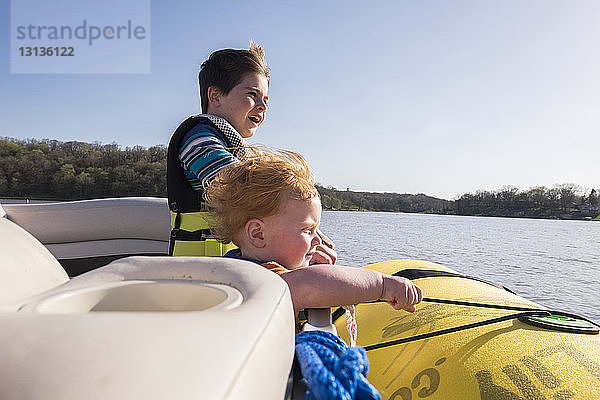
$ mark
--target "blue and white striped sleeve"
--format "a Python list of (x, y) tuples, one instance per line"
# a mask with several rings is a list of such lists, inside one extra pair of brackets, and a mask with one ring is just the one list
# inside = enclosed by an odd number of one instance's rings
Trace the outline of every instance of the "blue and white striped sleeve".
[(224, 167), (238, 161), (227, 149), (226, 144), (222, 140), (210, 132), (196, 132), (186, 136), (182, 142), (180, 149), (180, 158), (187, 178), (193, 188), (199, 190), (209, 184), (218, 172)]

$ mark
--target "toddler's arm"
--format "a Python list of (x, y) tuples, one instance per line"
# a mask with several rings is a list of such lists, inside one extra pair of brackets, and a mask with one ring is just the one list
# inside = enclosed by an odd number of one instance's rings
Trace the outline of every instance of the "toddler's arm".
[(415, 312), (415, 305), (422, 300), (422, 290), (407, 279), (383, 274), (379, 272), (367, 269), (340, 266), (322, 265), (314, 265), (309, 267), (296, 269), (281, 275), (289, 286), (295, 311), (301, 310), (305, 308), (313, 308), (330, 307), (379, 300), (385, 301), (397, 310), (403, 309), (410, 312)]

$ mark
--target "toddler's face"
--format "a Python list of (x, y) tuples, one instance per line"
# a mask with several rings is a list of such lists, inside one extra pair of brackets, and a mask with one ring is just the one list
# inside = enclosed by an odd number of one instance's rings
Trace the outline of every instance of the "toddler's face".
[(265, 228), (265, 233), (268, 237), (266, 248), (269, 260), (275, 261), (288, 269), (294, 269), (307, 266), (317, 246), (321, 244), (321, 240), (316, 231), (320, 223), (321, 211), (321, 203), (319, 197), (314, 197), (309, 200), (301, 200), (289, 199), (285, 200), (277, 214), (264, 218)]
[(211, 106), (209, 113), (219, 116), (227, 120), (240, 134), (244, 138), (250, 138), (265, 119), (268, 97), (268, 79), (263, 75), (251, 72), (245, 75), (239, 84), (233, 87), (231, 91), (226, 95), (221, 95), (217, 104)]

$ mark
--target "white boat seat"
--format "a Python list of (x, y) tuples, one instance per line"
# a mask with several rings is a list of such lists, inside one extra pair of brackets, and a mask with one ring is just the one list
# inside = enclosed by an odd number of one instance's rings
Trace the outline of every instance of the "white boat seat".
[[(8, 218), (28, 231), (41, 242), (45, 244), (79, 242), (94, 240), (111, 240), (120, 238), (168, 241), (170, 232), (168, 203), (166, 198), (138, 197), (134, 198), (116, 198), (85, 200), (66, 202), (30, 204), (8, 204), (4, 206), (8, 214)], [(150, 221), (160, 221), (157, 223), (150, 223)]]
[(96, 257), (105, 257), (117, 255), (166, 255), (168, 251), (168, 243), (170, 231), (170, 215), (166, 198), (137, 197), (133, 198), (114, 198), (52, 203), (28, 204), (9, 204), (5, 206), (7, 218), (14, 222), (29, 232), (48, 248), (55, 257), (60, 260), (86, 259)]
[(26, 298), (58, 286), (69, 279), (66, 273), (60, 264), (48, 250), (34, 237), (28, 232), (6, 218), (0, 218), (0, 304), (7, 303)]
[(3, 400), (24, 399), (168, 399), (231, 399), (248, 398), (281, 399), (285, 395), (294, 354), (294, 315), (289, 290), (282, 278), (258, 265), (244, 260), (204, 257), (127, 257), (69, 280), (62, 266), (35, 237), (7, 218), (0, 218), (0, 371), (0, 396)]

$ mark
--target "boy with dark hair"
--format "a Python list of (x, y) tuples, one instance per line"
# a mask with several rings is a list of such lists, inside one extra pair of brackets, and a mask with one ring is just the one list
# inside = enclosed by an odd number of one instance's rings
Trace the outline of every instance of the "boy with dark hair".
[[(265, 61), (263, 48), (251, 42), (248, 50), (223, 49), (213, 52), (200, 68), (199, 79), (202, 114), (189, 117), (177, 128), (170, 141), (168, 150), (167, 173), (168, 194), (171, 213), (171, 234), (168, 254), (177, 256), (196, 255), (221, 256), (228, 250), (228, 245), (220, 243), (212, 238), (205, 216), (202, 197), (203, 189), (214, 177), (219, 170), (228, 165), (237, 162), (237, 157), (244, 154), (245, 139), (252, 137), (266, 116), (269, 82), (269, 69)], [(332, 242), (323, 235), (326, 246), (320, 246), (315, 255), (315, 261), (322, 263), (335, 263), (336, 257)]]
[(253, 72), (266, 79), (267, 87), (270, 80), (270, 72), (268, 67), (265, 62), (264, 51), (261, 47), (251, 42), (249, 50), (242, 50), (224, 49), (213, 52), (209, 57), (202, 65), (198, 76), (201, 100), (201, 105), (203, 113), (209, 113), (209, 102), (208, 89), (213, 86), (217, 88), (227, 95), (249, 72)]

